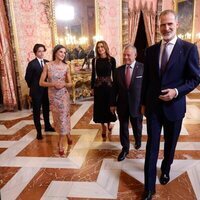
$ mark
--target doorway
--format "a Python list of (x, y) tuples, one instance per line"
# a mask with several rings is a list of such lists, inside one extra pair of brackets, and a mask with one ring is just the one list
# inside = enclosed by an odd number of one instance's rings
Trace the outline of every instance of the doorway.
[(148, 46), (146, 34), (145, 29), (144, 20), (143, 15), (141, 10), (139, 22), (138, 29), (136, 36), (136, 39), (134, 45), (136, 47), (137, 51), (137, 56), (136, 60), (139, 62), (144, 63), (144, 56), (145, 50)]

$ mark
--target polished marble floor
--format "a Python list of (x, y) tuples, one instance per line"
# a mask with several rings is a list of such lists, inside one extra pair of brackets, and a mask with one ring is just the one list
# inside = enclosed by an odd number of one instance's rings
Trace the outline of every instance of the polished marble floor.
[[(31, 110), (25, 110), (17, 112), (0, 113), (0, 192), (2, 200), (36, 200), (40, 199), (45, 200), (72, 200), (107, 199), (134, 200), (141, 199), (143, 188), (144, 179), (143, 170), (146, 140), (146, 125), (144, 120), (142, 143), (141, 149), (136, 151), (133, 146), (134, 143), (131, 128), (130, 131), (131, 149), (127, 158), (121, 162), (117, 162), (117, 157), (120, 152), (121, 148), (119, 140), (119, 126), (118, 121), (114, 124), (112, 141), (103, 142), (101, 138), (101, 130), (99, 125), (92, 122), (92, 101), (81, 101), (71, 105), (71, 120), (73, 145), (69, 146), (65, 142), (65, 154), (61, 158), (58, 153), (57, 144), (57, 133), (43, 132), (44, 139), (41, 141), (36, 140), (36, 132), (33, 125)], [(157, 179), (156, 194), (152, 199), (157, 200), (200, 200), (200, 86), (187, 96), (187, 111), (178, 144), (174, 162), (171, 171), (171, 181), (166, 185), (162, 187)], [(158, 165), (158, 176), (163, 153), (163, 138), (162, 136)]]

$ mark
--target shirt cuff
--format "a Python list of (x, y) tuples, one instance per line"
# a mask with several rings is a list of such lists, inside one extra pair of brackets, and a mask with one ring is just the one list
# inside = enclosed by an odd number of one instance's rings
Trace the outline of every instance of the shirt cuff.
[(178, 94), (178, 91), (175, 87), (174, 89), (176, 93), (175, 97), (173, 98), (177, 98)]

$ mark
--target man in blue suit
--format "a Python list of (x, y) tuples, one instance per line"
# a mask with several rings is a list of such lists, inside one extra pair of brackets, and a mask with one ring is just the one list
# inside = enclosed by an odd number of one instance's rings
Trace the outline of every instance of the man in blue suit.
[(147, 117), (147, 130), (148, 138), (146, 147), (145, 168), (145, 190), (143, 199), (148, 200), (152, 199), (152, 195), (155, 194), (156, 172), (156, 166), (158, 157), (160, 141), (161, 130), (162, 126), (164, 130), (164, 158), (161, 165), (161, 171), (160, 182), (163, 186), (168, 183), (170, 179), (170, 168), (173, 161), (176, 145), (180, 134), (182, 123), (186, 110), (186, 99), (185, 95), (194, 89), (200, 83), (200, 77), (199, 58), (197, 48), (195, 45), (180, 39), (176, 36), (176, 32), (178, 25), (177, 15), (171, 10), (166, 10), (161, 13), (159, 18), (160, 24), (160, 32), (163, 38), (161, 42), (146, 49), (143, 80), (142, 87), (142, 113)]
[(51, 126), (49, 120), (49, 105), (48, 92), (47, 88), (46, 88), (39, 86), (39, 82), (41, 74), (43, 70), (43, 65), (47, 62), (49, 62), (45, 59), (43, 59), (44, 55), (44, 53), (46, 50), (45, 46), (42, 44), (35, 44), (33, 50), (35, 54), (36, 58), (29, 62), (26, 70), (25, 79), (29, 88), (30, 88), (30, 95), (32, 99), (33, 113), (33, 118), (35, 127), (37, 131), (37, 139), (39, 140), (43, 139), (41, 130), (40, 115), (41, 107), (42, 105), (43, 117), (44, 117), (45, 131), (48, 131), (53, 132), (54, 130)]

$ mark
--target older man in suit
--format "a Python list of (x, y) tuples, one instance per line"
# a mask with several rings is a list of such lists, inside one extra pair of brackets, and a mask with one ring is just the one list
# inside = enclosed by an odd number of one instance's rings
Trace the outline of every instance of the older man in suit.
[(186, 100), (185, 95), (191, 91), (199, 84), (200, 78), (200, 73), (198, 53), (197, 48), (195, 45), (180, 39), (176, 36), (176, 32), (178, 25), (178, 21), (175, 13), (171, 10), (166, 10), (161, 13), (159, 18), (160, 24), (160, 32), (162, 36), (162, 41), (148, 48), (147, 47), (145, 58), (143, 83), (142, 88), (142, 113), (144, 113), (147, 119), (147, 131), (148, 137), (146, 149), (145, 166), (145, 190), (143, 199), (148, 200), (152, 199), (152, 195), (155, 193), (156, 173), (156, 165), (158, 157), (160, 140), (161, 128), (164, 127), (164, 158), (161, 165), (161, 171), (160, 182), (163, 186), (168, 183), (170, 179), (170, 168), (173, 161), (176, 146), (181, 129), (182, 123), (186, 110)]
[(118, 157), (118, 161), (123, 161), (129, 152), (130, 143), (129, 140), (129, 118), (131, 123), (135, 140), (135, 149), (139, 149), (141, 146), (142, 127), (142, 123), (143, 117), (140, 112), (141, 107), (140, 106), (140, 101), (143, 72), (143, 64), (138, 62), (135, 59), (137, 54), (136, 47), (129, 45), (124, 48), (123, 55), (125, 65), (123, 65), (116, 69), (115, 78), (114, 76), (113, 92), (111, 104), (111, 112), (115, 113), (116, 107), (118, 115), (120, 124), (120, 139), (122, 147), (122, 150)]
[(44, 117), (45, 131), (49, 131), (53, 132), (54, 130), (51, 126), (49, 120), (49, 105), (48, 92), (47, 88), (46, 88), (39, 86), (39, 82), (41, 74), (43, 70), (43, 65), (47, 62), (49, 62), (47, 60), (43, 59), (44, 55), (44, 53), (46, 50), (45, 46), (42, 44), (35, 44), (33, 50), (35, 54), (36, 58), (29, 62), (26, 70), (25, 79), (29, 88), (30, 88), (30, 95), (32, 99), (33, 113), (33, 118), (35, 127), (37, 131), (37, 139), (39, 140), (43, 139), (41, 130), (40, 115), (41, 107), (42, 105), (43, 117)]

